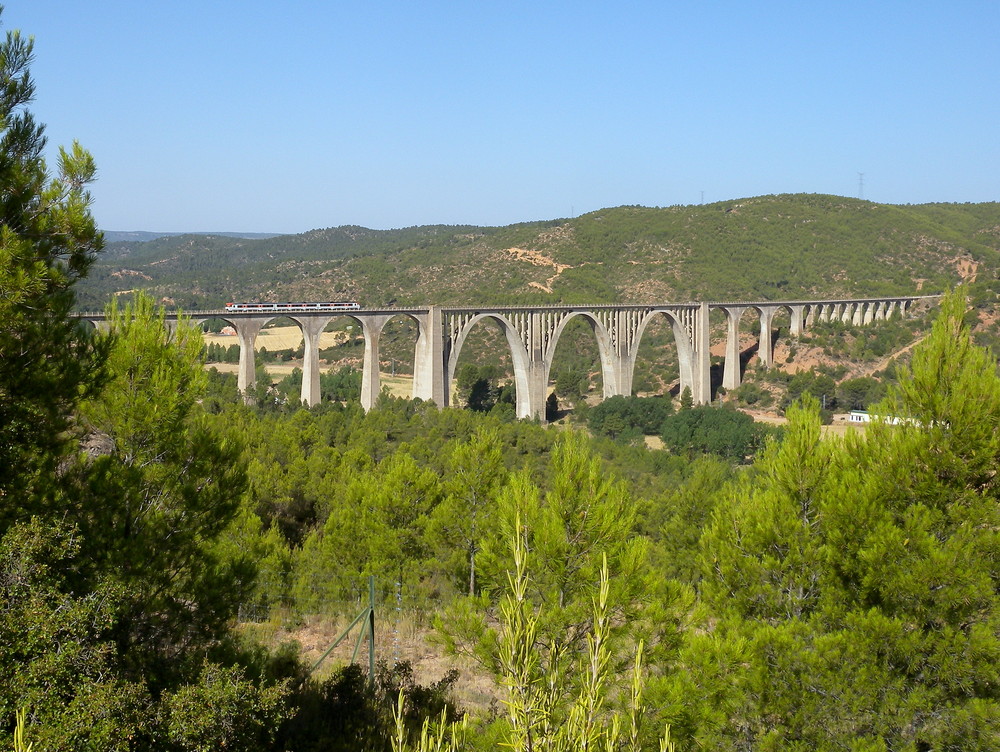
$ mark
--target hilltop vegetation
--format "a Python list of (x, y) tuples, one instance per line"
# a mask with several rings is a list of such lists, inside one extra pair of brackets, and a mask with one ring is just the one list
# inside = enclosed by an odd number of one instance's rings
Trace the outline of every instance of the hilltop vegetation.
[(591, 303), (702, 300), (765, 300), (844, 296), (867, 297), (925, 291), (935, 293), (975, 276), (994, 278), (1000, 258), (1000, 204), (892, 206), (827, 195), (796, 194), (758, 197), (705, 205), (662, 208), (622, 207), (602, 210), (574, 218), (490, 228), (463, 226), (430, 226), (384, 231), (347, 226), (265, 239), (188, 235), (138, 242), (111, 243), (78, 290), (78, 306), (99, 309), (111, 295), (143, 288), (165, 303), (191, 309), (214, 307), (230, 300), (352, 299), (371, 307), (395, 304), (534, 303), (574, 302)]

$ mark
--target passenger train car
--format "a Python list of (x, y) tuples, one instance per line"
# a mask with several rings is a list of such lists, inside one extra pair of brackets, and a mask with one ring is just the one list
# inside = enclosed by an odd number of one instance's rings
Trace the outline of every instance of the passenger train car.
[(224, 309), (228, 312), (239, 312), (248, 313), (263, 312), (267, 313), (280, 312), (298, 312), (360, 310), (360, 305), (355, 302), (283, 302), (279, 303), (261, 302), (239, 302), (237, 303), (227, 303)]

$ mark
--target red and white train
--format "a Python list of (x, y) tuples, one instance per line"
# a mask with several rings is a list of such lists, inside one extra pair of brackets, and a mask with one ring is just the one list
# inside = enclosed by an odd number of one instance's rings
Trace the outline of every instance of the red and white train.
[(239, 302), (237, 303), (227, 303), (224, 309), (228, 312), (239, 312), (248, 313), (263, 312), (267, 313), (280, 312), (302, 312), (325, 311), (360, 310), (360, 305), (355, 302), (283, 302), (279, 303), (261, 302)]

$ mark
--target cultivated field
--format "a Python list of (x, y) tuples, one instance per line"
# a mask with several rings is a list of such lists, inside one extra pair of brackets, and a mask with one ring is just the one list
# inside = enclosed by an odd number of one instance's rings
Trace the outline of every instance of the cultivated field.
[[(255, 342), (255, 350), (265, 349), (270, 352), (298, 348), (302, 341), (301, 331), (295, 326), (262, 329)], [(388, 389), (393, 396), (409, 398), (412, 393), (412, 375), (392, 375), (388, 373), (380, 373), (381, 386)], [(265, 370), (275, 380), (279, 380), (291, 374), (294, 368), (302, 368), (302, 361), (289, 361), (278, 363), (266, 363)], [(203, 340), (205, 345), (218, 344), (225, 348), (238, 343), (236, 336), (211, 333), (204, 333)], [(320, 339), (320, 349), (334, 346), (343, 342), (347, 335), (344, 331), (322, 332)], [(230, 363), (212, 363), (207, 366), (224, 373), (238, 373), (238, 364)], [(338, 369), (339, 365), (324, 364), (321, 360), (320, 369), (325, 371)], [(355, 366), (360, 368), (360, 362)]]
[[(288, 326), (262, 329), (256, 340), (255, 349), (259, 350), (265, 348), (269, 351), (297, 348), (302, 341), (302, 334), (297, 326)], [(205, 345), (216, 344), (227, 347), (238, 342), (236, 335), (226, 335), (211, 333), (204, 333), (203, 340)], [(340, 344), (347, 336), (345, 332), (337, 331), (323, 332), (320, 337), (320, 349)]]

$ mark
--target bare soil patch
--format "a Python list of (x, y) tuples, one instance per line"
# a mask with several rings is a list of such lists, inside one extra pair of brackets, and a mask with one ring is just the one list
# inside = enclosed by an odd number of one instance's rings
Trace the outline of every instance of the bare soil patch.
[(547, 279), (545, 284), (534, 282), (528, 282), (529, 286), (535, 287), (549, 293), (553, 292), (551, 285), (566, 269), (572, 268), (572, 265), (561, 264), (539, 251), (525, 249), (521, 248), (513, 247), (505, 251), (519, 261), (525, 261), (536, 266), (546, 266), (551, 267), (555, 270), (555, 274)]
[[(490, 676), (469, 658), (445, 655), (443, 649), (430, 639), (433, 632), (426, 614), (412, 611), (395, 612), (390, 608), (381, 613), (376, 609), (375, 656), (391, 666), (405, 660), (411, 664), (415, 681), (425, 686), (440, 681), (451, 670), (458, 670), (459, 676), (452, 694), (460, 708), (484, 712), (499, 702), (499, 693)], [(297, 643), (303, 661), (308, 667), (314, 665), (341, 635), (356, 614), (345, 616), (310, 616), (296, 622), (281, 624), (279, 616), (275, 621), (261, 623), (245, 623), (241, 628), (272, 647), (291, 642)], [(325, 660), (313, 675), (320, 679), (328, 677), (341, 667), (350, 664), (357, 642), (358, 626)], [(367, 667), (368, 655), (367, 637), (358, 650), (357, 662)]]
[[(853, 423), (849, 422), (849, 413), (834, 414), (832, 424), (820, 426), (821, 436), (842, 436), (851, 431), (865, 431), (865, 424)], [(788, 423), (787, 418), (774, 412), (758, 410), (742, 409), (742, 411), (751, 416), (755, 421), (775, 425), (784, 425)]]

